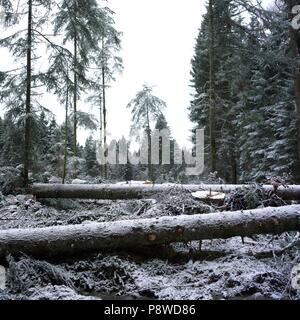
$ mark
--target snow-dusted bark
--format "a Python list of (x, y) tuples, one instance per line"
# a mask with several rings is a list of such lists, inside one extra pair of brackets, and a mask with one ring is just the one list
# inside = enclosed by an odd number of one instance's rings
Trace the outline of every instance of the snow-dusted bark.
[(17, 229), (0, 231), (0, 256), (11, 254), (16, 254), (20, 252), (36, 256), (53, 256), (74, 255), (94, 251), (117, 249), (124, 250), (138, 247), (172, 243), (177, 242), (186, 242), (194, 240), (217, 239), (221, 238), (225, 239), (237, 236), (249, 236), (257, 234), (280, 234), (287, 231), (300, 231), (300, 205), (273, 208), (266, 208), (246, 211), (228, 212), (189, 216), (185, 215), (181, 216), (111, 222), (41, 228), (37, 229)]
[[(228, 193), (239, 188), (250, 187), (250, 185), (176, 185), (172, 184), (152, 185), (143, 184), (137, 185), (120, 185), (114, 184), (108, 185), (104, 184), (98, 185), (81, 185), (35, 184), (32, 188), (32, 193), (38, 198), (70, 198), (93, 199), (137, 199), (153, 195), (154, 193), (166, 192), (175, 187), (181, 188), (192, 192), (196, 192), (202, 190), (221, 192)], [(279, 187), (276, 194), (286, 200), (300, 200), (300, 185), (292, 185), (285, 187)], [(271, 192), (274, 191), (274, 187), (270, 185), (265, 185), (264, 189)]]

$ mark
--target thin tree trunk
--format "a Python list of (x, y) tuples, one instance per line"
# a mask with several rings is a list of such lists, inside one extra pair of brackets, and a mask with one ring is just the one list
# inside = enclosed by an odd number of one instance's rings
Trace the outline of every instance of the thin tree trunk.
[(233, 184), (237, 184), (238, 182), (237, 167), (237, 163), (235, 158), (233, 158), (232, 161), (232, 182)]
[(149, 109), (147, 105), (147, 128), (146, 130), (148, 142), (148, 180), (153, 181), (152, 167), (151, 162), (151, 157), (152, 159), (151, 152), (151, 133), (150, 122)]
[(78, 94), (77, 89), (78, 91), (77, 74), (77, 43), (78, 39), (77, 38), (77, 34), (75, 30), (74, 45), (74, 102), (73, 100), (74, 110), (74, 156), (77, 156), (77, 98)]
[(196, 240), (225, 239), (238, 236), (244, 237), (259, 234), (279, 234), (290, 231), (300, 231), (300, 205), (275, 208), (267, 208), (245, 211), (230, 212), (194, 215), (187, 215), (146, 219), (130, 220), (100, 223), (91, 223), (83, 225), (73, 225), (32, 229), (17, 229), (0, 231), (0, 257), (22, 253), (34, 256), (61, 256), (70, 255), (74, 256), (81, 253), (103, 250), (128, 250), (143, 247), (168, 244), (176, 242), (187, 242)]
[[(106, 130), (107, 126), (107, 118), (106, 99), (106, 82), (105, 75), (106, 77), (105, 66), (105, 44), (103, 36), (102, 39), (102, 59), (101, 63), (102, 83), (102, 98), (103, 118), (103, 146), (105, 158), (107, 155), (107, 134)], [(103, 170), (104, 178), (107, 179), (107, 167), (106, 158), (105, 161), (103, 165)]]
[(297, 133), (297, 147), (298, 161), (296, 169), (296, 181), (299, 182), (300, 182), (300, 78), (299, 71), (297, 70), (295, 70), (295, 87), (296, 107), (296, 113)]
[(155, 180), (154, 179), (153, 174), (153, 170), (151, 162), (151, 130), (148, 126), (147, 130), (148, 146), (148, 173), (149, 171), (148, 179), (151, 181)]
[[(232, 170), (232, 182), (233, 184), (237, 184), (238, 182), (238, 174), (237, 153), (235, 147), (233, 147), (232, 154), (231, 166)], [(233, 134), (236, 136), (235, 131)]]
[[(103, 143), (103, 115), (102, 98), (102, 93), (100, 93), (100, 104), (99, 109), (100, 115), (99, 119), (100, 123), (99, 130), (100, 128), (100, 138), (99, 147), (102, 153)], [(100, 166), (101, 176), (104, 176), (104, 173), (103, 166)]]
[[(295, 172), (295, 177), (297, 182), (300, 182), (300, 76), (298, 66), (295, 61), (294, 74), (294, 88), (295, 98), (296, 112), (295, 117), (296, 115), (297, 133), (297, 151), (298, 161), (297, 166)], [(299, 57), (300, 51), (300, 37), (299, 30), (294, 30), (291, 26), (290, 33), (290, 38), (292, 54), (295, 59)], [(298, 4), (298, 1), (292, 0), (286, 0), (287, 5), (289, 13), (290, 21), (292, 21), (293, 17), (292, 13), (292, 9), (294, 5)]]
[(29, 171), (31, 152), (31, 89), (32, 67), (32, 63), (31, 65), (32, 59), (32, 0), (28, 0), (28, 28), (27, 33), (28, 31), (27, 40), (27, 75), (26, 82), (27, 80), (26, 101), (26, 107), (25, 130), (24, 153), (24, 184), (25, 188), (28, 188), (29, 182)]
[[(102, 90), (103, 108), (103, 144), (105, 157), (107, 154), (107, 135), (106, 131), (107, 125), (107, 119), (106, 100), (106, 92), (105, 73), (105, 69), (104, 62), (102, 62)], [(107, 165), (106, 160), (104, 164), (103, 163), (104, 173), (104, 178), (107, 179)]]
[[(68, 138), (68, 116), (69, 98), (69, 85), (67, 81), (66, 97), (65, 116), (65, 142), (64, 157), (63, 176), (62, 183), (65, 184), (66, 177), (67, 171), (67, 158), (68, 154), (67, 150)], [(69, 76), (69, 74), (67, 70), (67, 79)]]
[(211, 171), (214, 172), (216, 171), (217, 153), (216, 146), (215, 117), (215, 112), (214, 89), (214, 38), (213, 15), (213, 0), (209, 0), (209, 81), (210, 85), (209, 92), (210, 105), (209, 110), (209, 135), (210, 139), (211, 167)]
[(102, 96), (100, 93), (100, 99), (99, 114), (99, 118), (100, 124), (99, 128), (100, 132), (99, 131), (100, 137), (100, 141), (99, 145), (101, 149), (103, 145), (103, 115), (102, 100)]

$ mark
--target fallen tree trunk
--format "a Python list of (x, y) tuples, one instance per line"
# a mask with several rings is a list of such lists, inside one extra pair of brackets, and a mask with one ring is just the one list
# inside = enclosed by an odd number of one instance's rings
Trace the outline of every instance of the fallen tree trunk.
[(110, 249), (123, 250), (146, 246), (166, 244), (177, 242), (186, 242), (194, 240), (217, 239), (221, 238), (225, 239), (237, 236), (249, 236), (257, 234), (280, 234), (287, 231), (300, 231), (300, 205), (273, 208), (267, 208), (245, 211), (206, 214), (202, 215), (168, 217), (100, 223), (92, 223), (81, 225), (73, 225), (32, 229), (24, 229), (4, 230), (0, 231), (0, 256), (12, 254), (24, 253), (35, 256), (53, 256), (76, 255), (84, 252), (105, 250)]
[[(90, 199), (109, 199), (113, 200), (120, 199), (139, 199), (153, 195), (157, 193), (167, 192), (176, 187), (193, 192), (195, 192), (203, 190), (228, 193), (240, 188), (252, 186), (250, 185), (176, 185), (172, 184), (150, 185), (118, 185), (114, 184), (108, 185), (104, 184), (96, 185), (72, 185), (50, 184), (33, 184), (32, 191), (33, 195), (39, 198), (67, 198)], [(279, 187), (276, 193), (277, 195), (285, 200), (300, 200), (300, 185), (290, 185), (285, 188), (283, 187)], [(270, 185), (264, 185), (263, 188), (267, 191), (273, 192), (274, 188)]]

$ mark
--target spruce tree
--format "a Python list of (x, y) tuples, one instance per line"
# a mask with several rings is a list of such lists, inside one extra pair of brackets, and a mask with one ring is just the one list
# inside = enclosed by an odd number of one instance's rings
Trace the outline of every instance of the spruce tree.
[(205, 155), (206, 163), (210, 163), (209, 170), (214, 171), (216, 170), (230, 182), (236, 183), (238, 179), (237, 175), (238, 163), (238, 153), (235, 144), (238, 133), (236, 131), (236, 125), (233, 121), (233, 117), (238, 113), (236, 101), (239, 91), (234, 80), (240, 77), (239, 62), (240, 60), (239, 55), (240, 51), (244, 49), (243, 40), (244, 25), (242, 20), (239, 16), (239, 10), (234, 1), (209, 0), (207, 10), (207, 14), (204, 16), (195, 49), (195, 55), (192, 61), (192, 84), (195, 90), (195, 94), (190, 109), (190, 119), (197, 124), (196, 128), (205, 128), (205, 139), (206, 143), (209, 147)]
[[(99, 45), (93, 53), (93, 63), (95, 66), (95, 70), (93, 78), (92, 93), (89, 98), (89, 101), (99, 108), (99, 125), (100, 137), (99, 142), (100, 148), (107, 149), (107, 98), (106, 91), (112, 81), (115, 81), (115, 73), (120, 72), (123, 70), (122, 59), (117, 55), (121, 48), (121, 33), (115, 29), (115, 22), (113, 16), (114, 13), (108, 8), (103, 8), (103, 28), (99, 34)], [(104, 177), (107, 178), (107, 168), (105, 163), (104, 166)]]
[(91, 136), (86, 140), (86, 141), (84, 149), (85, 166), (85, 170), (86, 174), (92, 177), (94, 177), (98, 175), (98, 166), (96, 152), (96, 143)]
[[(292, 66), (296, 66), (289, 39), (290, 28), (288, 22), (288, 12), (284, 6), (279, 10), (262, 8), (253, 6), (250, 1), (214, 1), (209, 3), (208, 12), (204, 17), (195, 49), (196, 53), (192, 63), (192, 83), (195, 90), (195, 95), (190, 108), (190, 119), (197, 124), (196, 128), (206, 127), (205, 138), (206, 144), (210, 146), (207, 156), (213, 157), (211, 138), (211, 109), (213, 96), (217, 162), (216, 168), (220, 176), (228, 182), (245, 182), (253, 180), (262, 181), (272, 175), (282, 175), (294, 172), (297, 167), (296, 160), (296, 116), (293, 105), (297, 94), (293, 94), (293, 79), (295, 83), (295, 73)], [(214, 12), (213, 21), (214, 38), (213, 55), (213, 62), (210, 54), (211, 10)], [(240, 10), (245, 8), (250, 16), (250, 23), (244, 22)], [(213, 79), (213, 95), (211, 91), (211, 79)], [(211, 73), (213, 64), (213, 78)]]
[(297, 130), (297, 160), (295, 172), (295, 177), (298, 183), (300, 181), (300, 70), (299, 58), (300, 56), (300, 28), (292, 28), (292, 22), (295, 18), (297, 13), (294, 9), (296, 5), (299, 5), (299, 2), (296, 0), (284, 0), (285, 6), (284, 8), (287, 13), (289, 22), (289, 52), (290, 56), (293, 60), (293, 73), (294, 93), (296, 109), (295, 118)]
[[(34, 0), (23, 1), (19, 2), (17, 7), (13, 6), (10, 1), (5, 1), (4, 5), (9, 12), (6, 14), (8, 21), (14, 21), (15, 24), (22, 21), (21, 17), (26, 16), (27, 24), (27, 28), (16, 32), (0, 40), (0, 46), (8, 48), (15, 59), (17, 67), (15, 69), (2, 72), (1, 95), (1, 99), (4, 103), (9, 117), (13, 117), (22, 123), (24, 127), (24, 131), (23, 166), (24, 186), (28, 188), (29, 180), (29, 171), (32, 160), (33, 145), (32, 144), (32, 128), (37, 118), (36, 115), (37, 109), (40, 105), (37, 101), (36, 97), (38, 94), (37, 90), (43, 83), (43, 77), (41, 72), (33, 72), (38, 59), (36, 52), (38, 46), (45, 41), (46, 37), (39, 29), (47, 22), (46, 18), (51, 9), (52, 1)], [(40, 7), (33, 14), (33, 7)], [(7, 26), (12, 28), (12, 25)]]
[(58, 5), (59, 11), (54, 20), (54, 29), (55, 35), (63, 31), (63, 44), (71, 43), (73, 47), (73, 61), (71, 70), (73, 74), (73, 115), (74, 141), (73, 150), (75, 157), (77, 154), (77, 131), (79, 119), (78, 101), (82, 92), (91, 85), (91, 81), (87, 78), (87, 73), (91, 60), (91, 50), (99, 50), (99, 35), (103, 30), (103, 20), (105, 16), (104, 12), (98, 5), (97, 0), (74, 0), (68, 1), (62, 0)]
[(131, 109), (132, 117), (132, 133), (135, 134), (142, 129), (146, 133), (148, 148), (148, 179), (153, 180), (151, 161), (151, 123), (156, 120), (161, 116), (163, 110), (166, 106), (165, 102), (159, 98), (153, 95), (153, 88), (147, 85), (144, 85), (142, 90), (137, 93), (135, 98), (126, 106)]
[[(159, 176), (161, 179), (161, 181), (164, 181), (168, 174), (170, 173), (171, 169), (171, 163), (167, 164), (163, 164), (163, 147), (162, 142), (163, 144), (163, 139), (160, 135), (158, 143), (159, 161), (159, 165), (153, 166), (153, 174), (155, 177), (155, 181), (157, 181)], [(163, 130), (167, 130), (169, 132), (169, 136), (170, 134), (170, 129), (167, 121), (164, 115), (165, 114), (160, 114), (157, 119), (155, 126), (155, 129), (160, 131), (161, 133), (162, 131)], [(171, 161), (172, 154), (171, 151), (171, 144), (172, 138), (170, 137), (169, 141), (170, 149), (170, 153), (169, 155), (170, 159), (170, 163)]]

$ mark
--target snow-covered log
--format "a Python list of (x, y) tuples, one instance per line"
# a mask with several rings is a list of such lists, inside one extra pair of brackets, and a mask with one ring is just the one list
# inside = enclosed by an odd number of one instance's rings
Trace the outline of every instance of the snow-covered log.
[(143, 246), (167, 244), (175, 242), (186, 242), (194, 240), (217, 239), (221, 238), (225, 239), (236, 236), (249, 236), (257, 234), (280, 234), (287, 231), (300, 231), (300, 204), (275, 208), (267, 208), (245, 211), (228, 212), (197, 215), (191, 216), (187, 215), (157, 218), (98, 223), (91, 223), (80, 225), (59, 226), (34, 229), (17, 229), (0, 231), (0, 256), (11, 254), (16, 254), (20, 252), (35, 256), (57, 256), (74, 255), (91, 251), (96, 251), (116, 249), (121, 250), (132, 249)]
[[(61, 198), (96, 199), (138, 199), (152, 195), (156, 193), (168, 192), (172, 188), (176, 187), (193, 192), (204, 190), (208, 191), (228, 193), (242, 187), (248, 187), (252, 185), (183, 185), (165, 184), (149, 185), (145, 184), (133, 185), (104, 184), (94, 185), (73, 185), (51, 184), (34, 184), (32, 188), (32, 193), (38, 198)], [(279, 187), (276, 192), (276, 194), (286, 200), (300, 200), (300, 185), (290, 185), (286, 187)], [(274, 187), (270, 185), (263, 185), (264, 189), (271, 192), (274, 191)]]

